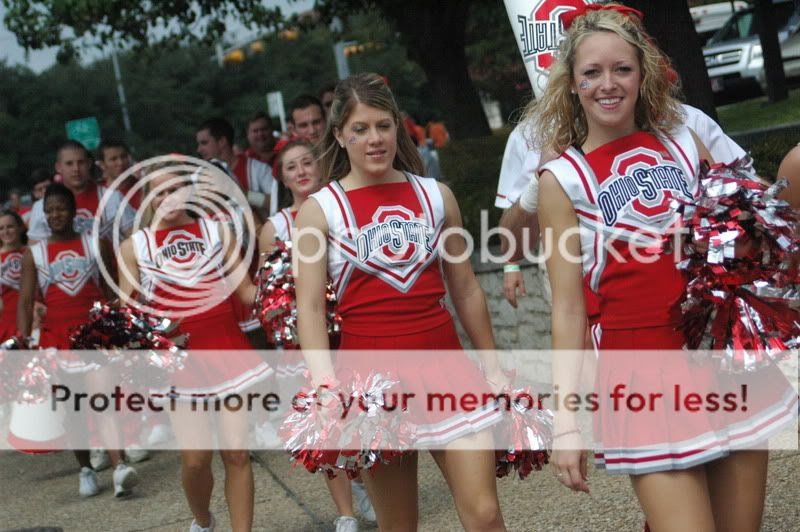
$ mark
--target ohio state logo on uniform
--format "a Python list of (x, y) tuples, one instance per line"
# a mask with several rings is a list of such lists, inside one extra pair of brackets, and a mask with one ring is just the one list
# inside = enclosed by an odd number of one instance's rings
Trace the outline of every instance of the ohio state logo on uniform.
[(64, 250), (59, 252), (49, 266), (49, 276), (52, 283), (58, 284), (63, 291), (74, 296), (78, 294), (85, 284), (90, 275), (90, 260), (73, 250)]
[(89, 234), (92, 230), (95, 218), (94, 214), (91, 210), (84, 208), (78, 208), (74, 219), (73, 226), (74, 230), (79, 234)]
[(354, 239), (356, 245), (358, 260), (365, 262), (370, 259), (385, 263), (398, 265), (418, 260), (423, 257), (423, 253), (428, 254), (432, 253), (431, 240), (434, 233), (424, 220), (417, 219), (413, 212), (403, 206), (392, 206), (390, 207), (380, 207), (373, 216), (373, 222), (362, 227)]
[(175, 265), (186, 265), (194, 263), (196, 259), (204, 256), (206, 251), (206, 246), (205, 242), (192, 233), (182, 230), (178, 230), (173, 232), (169, 233), (162, 244), (158, 249), (154, 258), (155, 263), (159, 268), (169, 261)]
[(654, 224), (671, 215), (673, 211), (670, 207), (670, 202), (673, 198), (692, 199), (684, 170), (672, 160), (665, 160), (660, 152), (645, 148), (637, 148), (616, 156), (611, 166), (611, 173), (600, 185), (600, 191), (597, 197), (597, 204), (602, 213), (603, 219), (607, 226), (613, 226), (620, 217), (626, 215), (645, 224)]
[(18, 252), (10, 253), (2, 260), (0, 267), (0, 283), (14, 288), (19, 290), (19, 285), (22, 273), (22, 254)]

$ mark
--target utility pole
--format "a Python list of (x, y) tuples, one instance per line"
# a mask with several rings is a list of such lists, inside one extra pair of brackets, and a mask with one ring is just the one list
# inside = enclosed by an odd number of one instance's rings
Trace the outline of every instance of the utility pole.
[(126, 133), (130, 134), (132, 130), (129, 116), (123, 83), (122, 82), (121, 71), (116, 53), (116, 45), (112, 43), (111, 56), (117, 88), (119, 98), (123, 117), (123, 121)]
[(345, 48), (352, 45), (357, 44), (357, 41), (340, 41), (335, 43), (333, 47), (337, 69), (337, 73), (339, 80), (343, 80), (350, 76), (350, 71), (347, 58), (344, 53)]

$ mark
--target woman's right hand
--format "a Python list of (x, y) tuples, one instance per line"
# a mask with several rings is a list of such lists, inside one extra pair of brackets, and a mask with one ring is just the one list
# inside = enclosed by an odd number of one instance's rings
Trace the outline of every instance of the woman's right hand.
[(550, 461), (554, 476), (563, 484), (574, 491), (590, 492), (588, 485), (588, 451), (584, 450), (583, 440), (579, 432), (565, 433), (561, 436), (557, 436), (553, 442), (553, 450), (551, 454)]
[(513, 308), (518, 308), (517, 297), (526, 295), (525, 285), (522, 272), (520, 271), (510, 271), (504, 273), (503, 282), (503, 288), (505, 299), (510, 303)]

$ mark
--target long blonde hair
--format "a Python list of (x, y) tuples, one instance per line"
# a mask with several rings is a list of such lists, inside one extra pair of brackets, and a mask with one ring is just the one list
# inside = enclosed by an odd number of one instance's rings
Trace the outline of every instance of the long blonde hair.
[(576, 51), (585, 38), (595, 32), (608, 32), (616, 34), (636, 49), (641, 69), (642, 78), (634, 118), (636, 127), (640, 130), (662, 135), (672, 133), (683, 121), (683, 112), (679, 102), (680, 88), (667, 56), (657, 47), (637, 17), (610, 10), (590, 11), (574, 20), (560, 46), (557, 60), (551, 67), (547, 86), (541, 99), (530, 103), (526, 109), (523, 118), (526, 136), (534, 146), (542, 150), (551, 150), (559, 154), (572, 145), (582, 145), (587, 138), (588, 128), (586, 117), (577, 95), (570, 91), (575, 83), (573, 75)]
[(335, 131), (342, 131), (354, 108), (359, 103), (388, 112), (392, 117), (397, 128), (397, 150), (393, 164), (393, 168), (419, 175), (424, 175), (424, 167), (418, 150), (403, 126), (398, 107), (391, 91), (383, 78), (373, 73), (363, 73), (351, 76), (338, 83), (335, 89), (326, 132), (320, 144), (321, 154), (321, 169), (325, 180), (340, 179), (348, 174), (351, 168), (346, 149), (339, 145), (335, 136)]

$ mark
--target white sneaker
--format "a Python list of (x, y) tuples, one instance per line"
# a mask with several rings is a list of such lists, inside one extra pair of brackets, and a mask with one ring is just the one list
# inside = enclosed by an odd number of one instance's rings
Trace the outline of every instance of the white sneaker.
[(81, 497), (88, 497), (96, 495), (99, 491), (98, 486), (96, 472), (88, 467), (82, 467), (79, 476), (79, 493)]
[(147, 442), (148, 447), (154, 447), (167, 442), (172, 438), (172, 432), (170, 426), (163, 424), (158, 424), (153, 427), (148, 437)]
[(213, 532), (216, 524), (215, 520), (214, 515), (210, 513), (209, 526), (207, 527), (202, 527), (197, 524), (196, 520), (193, 520), (189, 530), (189, 532)]
[(352, 496), (355, 503), (356, 508), (362, 517), (367, 521), (373, 523), (377, 522), (376, 514), (365, 487), (361, 482), (351, 481)]
[(335, 530), (337, 532), (358, 532), (359, 528), (357, 519), (353, 517), (345, 516), (341, 516), (334, 520)]
[(107, 469), (111, 466), (110, 458), (107, 452), (103, 449), (96, 448), (90, 450), (90, 462), (94, 471), (98, 472)]
[(145, 461), (150, 458), (150, 454), (148, 450), (143, 449), (139, 446), (134, 444), (125, 449), (125, 455), (128, 462), (133, 463), (137, 463)]
[(265, 422), (258, 426), (255, 431), (256, 441), (260, 449), (269, 450), (283, 450), (283, 442), (270, 422)]
[(133, 467), (132, 467), (122, 463), (118, 464), (113, 473), (114, 493), (115, 497), (123, 497), (128, 495), (131, 493), (131, 489), (138, 483), (138, 475), (136, 471)]

